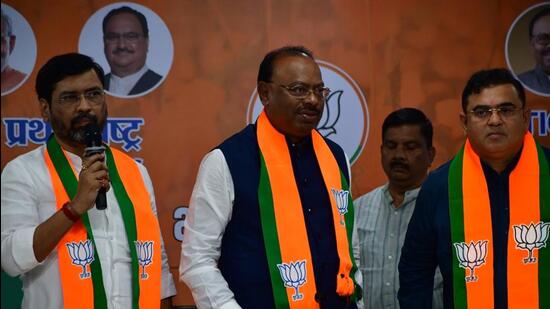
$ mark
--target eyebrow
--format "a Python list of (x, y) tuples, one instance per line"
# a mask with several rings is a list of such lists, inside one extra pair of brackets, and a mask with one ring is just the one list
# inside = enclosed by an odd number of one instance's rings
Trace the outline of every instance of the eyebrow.
[[(102, 88), (100, 87), (90, 87), (92, 88), (85, 89), (83, 92), (85, 93), (91, 91), (98, 90), (102, 90)], [(60, 93), (60, 95), (73, 94), (79, 93), (79, 91), (64, 91)]]
[(512, 105), (513, 106), (517, 106), (514, 103), (510, 102), (504, 102), (500, 103), (495, 106), (488, 105), (484, 104), (479, 104), (473, 107), (472, 110), (474, 109), (481, 108), (492, 108), (497, 107), (508, 106)]

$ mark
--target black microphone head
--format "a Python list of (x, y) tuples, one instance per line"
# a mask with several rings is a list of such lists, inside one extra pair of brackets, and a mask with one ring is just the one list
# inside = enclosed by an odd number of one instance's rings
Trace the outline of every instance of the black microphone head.
[(102, 138), (99, 126), (95, 123), (90, 123), (84, 127), (84, 137), (86, 145), (86, 147), (97, 147), (102, 145)]

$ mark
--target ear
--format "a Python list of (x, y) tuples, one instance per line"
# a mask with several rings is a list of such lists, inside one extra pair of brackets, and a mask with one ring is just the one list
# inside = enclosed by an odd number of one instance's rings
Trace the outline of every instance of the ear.
[(531, 109), (529, 109), (525, 108), (522, 117), (523, 115), (524, 120), (525, 130), (527, 131), (529, 128), (529, 126), (531, 118)]
[(261, 81), (259, 83), (258, 81), (257, 88), (258, 94), (262, 103), (262, 105), (266, 106), (269, 104), (270, 90), (268, 83)]
[(11, 54), (15, 46), (16, 41), (16, 37), (15, 35), (11, 35), (9, 38), (10, 42), (9, 50), (9, 54)]
[(49, 103), (44, 99), (43, 98), (39, 100), (40, 108), (42, 117), (45, 122), (50, 122), (51, 116), (50, 103)]
[(467, 119), (466, 115), (462, 112), (461, 111), (459, 118), (460, 116), (460, 121), (462, 125), (464, 132), (468, 131), (467, 130)]
[(433, 147), (433, 146), (428, 149), (429, 160), (430, 164), (433, 163), (434, 157), (435, 159), (436, 151), (435, 147)]

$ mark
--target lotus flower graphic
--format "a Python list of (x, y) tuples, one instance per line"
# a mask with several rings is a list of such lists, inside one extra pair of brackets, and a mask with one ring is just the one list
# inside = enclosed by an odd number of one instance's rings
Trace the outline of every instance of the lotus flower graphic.
[(80, 279), (86, 279), (91, 277), (91, 272), (87, 271), (87, 267), (94, 259), (94, 252), (93, 245), (91, 240), (85, 240), (87, 241), (74, 242), (66, 243), (69, 255), (71, 257), (73, 265), (82, 266), (82, 272), (80, 275)]
[(298, 301), (303, 299), (303, 294), (299, 292), (299, 287), (306, 283), (306, 260), (293, 262), (277, 264), (282, 279), (286, 287), (294, 288), (294, 294), (292, 297), (293, 301)]
[(136, 250), (137, 252), (137, 256), (139, 264), (142, 268), (142, 273), (140, 277), (143, 281), (144, 280), (148, 279), (148, 275), (145, 271), (145, 267), (149, 265), (153, 262), (153, 246), (154, 242), (152, 241), (135, 241)]
[(470, 275), (464, 278), (466, 282), (474, 282), (478, 280), (478, 278), (474, 273), (475, 268), (485, 264), (485, 260), (487, 255), (487, 246), (488, 240), (479, 241), (475, 244), (472, 240), (469, 245), (463, 242), (459, 243), (454, 243), (455, 248), (460, 267), (470, 269)]
[(345, 219), (344, 215), (348, 212), (348, 201), (349, 191), (341, 190), (339, 190), (332, 188), (331, 191), (336, 201), (336, 205), (339, 213), (340, 215), (340, 223), (341, 225), (345, 225)]
[(536, 257), (533, 257), (533, 250), (542, 248), (547, 246), (545, 245), (549, 235), (550, 223), (539, 222), (538, 224), (533, 224), (532, 221), (530, 225), (526, 225), (522, 224), (513, 226), (514, 230), (514, 236), (516, 243), (516, 247), (524, 250), (528, 250), (528, 257), (522, 260), (524, 264), (534, 263), (537, 261)]
[(340, 117), (340, 113), (341, 97), (343, 94), (343, 90), (339, 90), (331, 93), (326, 100), (324, 112), (318, 125), (317, 129), (323, 137), (328, 137), (333, 134), (337, 134), (335, 126), (338, 121)]

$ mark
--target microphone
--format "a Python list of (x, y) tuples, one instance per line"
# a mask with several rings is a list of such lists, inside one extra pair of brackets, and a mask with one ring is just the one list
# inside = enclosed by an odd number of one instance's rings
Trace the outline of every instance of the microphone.
[[(84, 137), (86, 145), (84, 156), (88, 157), (92, 155), (100, 153), (104, 153), (105, 149), (102, 143), (102, 138), (98, 124), (92, 123), (84, 126)], [(98, 192), (95, 203), (98, 210), (103, 210), (107, 208), (106, 192), (105, 188), (101, 187)]]

